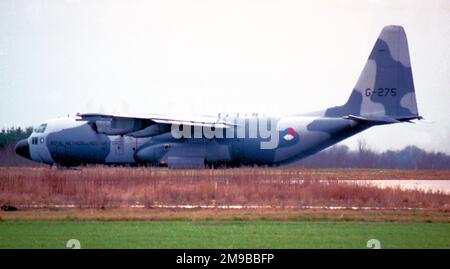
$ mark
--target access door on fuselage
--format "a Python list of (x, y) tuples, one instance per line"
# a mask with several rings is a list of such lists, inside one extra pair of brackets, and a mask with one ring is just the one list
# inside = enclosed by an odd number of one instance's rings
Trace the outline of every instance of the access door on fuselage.
[(110, 153), (107, 158), (106, 162), (113, 163), (134, 163), (134, 155), (136, 150), (137, 144), (137, 138), (126, 136), (119, 135), (117, 136), (109, 136), (111, 142)]

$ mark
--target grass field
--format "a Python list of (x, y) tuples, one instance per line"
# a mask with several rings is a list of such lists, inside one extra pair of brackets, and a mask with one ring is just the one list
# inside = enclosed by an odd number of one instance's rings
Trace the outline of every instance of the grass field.
[(219, 222), (215, 221), (202, 221), (198, 222), (182, 221), (93, 222), (89, 221), (83, 222), (36, 221), (25, 222), (4, 221), (0, 223), (0, 248), (65, 248), (68, 239), (76, 239), (80, 241), (82, 248), (235, 248), (366, 248), (368, 239), (376, 239), (380, 241), (382, 248), (450, 248), (450, 225), (443, 223), (379, 223), (333, 222), (253, 221), (250, 222), (236, 221)]
[[(426, 192), (419, 190), (405, 190), (343, 183), (338, 180), (399, 179), (450, 179), (450, 171), (335, 169), (308, 170), (300, 169), (271, 169), (173, 170), (153, 168), (126, 168), (86, 167), (79, 169), (19, 168), (0, 168), (0, 208), (5, 211), (0, 211), (0, 248), (65, 248), (68, 239), (79, 239), (82, 248), (365, 248), (369, 239), (380, 240), (382, 248), (450, 248), (450, 195), (442, 192)], [(187, 205), (192, 207), (167, 207), (171, 205)]]

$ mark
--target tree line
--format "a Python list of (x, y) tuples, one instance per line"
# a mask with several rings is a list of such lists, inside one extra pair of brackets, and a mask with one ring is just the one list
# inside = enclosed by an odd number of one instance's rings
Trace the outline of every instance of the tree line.
[(361, 140), (357, 149), (352, 151), (347, 145), (336, 145), (328, 149), (299, 161), (296, 165), (307, 168), (368, 168), (391, 169), (450, 169), (450, 155), (440, 152), (430, 152), (413, 145), (407, 146), (400, 150), (389, 150), (382, 152), (377, 152), (367, 147), (364, 141)]
[(16, 127), (11, 127), (13, 128), (6, 128), (8, 129), (3, 128), (0, 133), (0, 148), (3, 148), (9, 144), (14, 143), (22, 139), (24, 139), (30, 136), (33, 130), (33, 128), (32, 127), (28, 127), (24, 129), (20, 127), (14, 128)]

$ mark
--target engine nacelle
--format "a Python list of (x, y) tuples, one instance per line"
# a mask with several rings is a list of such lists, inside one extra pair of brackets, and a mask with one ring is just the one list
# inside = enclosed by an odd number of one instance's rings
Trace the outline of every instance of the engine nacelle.
[(143, 134), (139, 134), (134, 137), (142, 137), (146, 136), (150, 133), (153, 135), (159, 133), (159, 127), (157, 131), (152, 129), (149, 131), (147, 128), (152, 126), (153, 123), (150, 120), (142, 119), (118, 118), (109, 119), (105, 120), (104, 119), (95, 121), (90, 123), (92, 127), (97, 133), (109, 135), (127, 135), (130, 133), (135, 133), (143, 130), (147, 130)]

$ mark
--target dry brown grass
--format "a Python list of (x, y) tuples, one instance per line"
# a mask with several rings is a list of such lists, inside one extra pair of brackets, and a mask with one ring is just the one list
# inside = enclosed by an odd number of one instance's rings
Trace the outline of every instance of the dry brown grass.
[(396, 189), (382, 189), (374, 187), (339, 183), (335, 179), (392, 179), (396, 178), (409, 179), (450, 179), (450, 171), (355, 170), (351, 169), (329, 170), (267, 169), (191, 170), (173, 170), (153, 168), (123, 168), (95, 167), (75, 169), (52, 170), (48, 168), (12, 168), (0, 168), (0, 205), (12, 205), (20, 208), (32, 205), (47, 207), (58, 205), (73, 205), (77, 207), (110, 208), (121, 206), (141, 204), (147, 207), (164, 204), (177, 205), (181, 204), (198, 205), (266, 205), (283, 207), (294, 206), (362, 206), (392, 208), (421, 208), (448, 209), (450, 202), (450, 195), (439, 193), (427, 193), (415, 190), (407, 191)]

